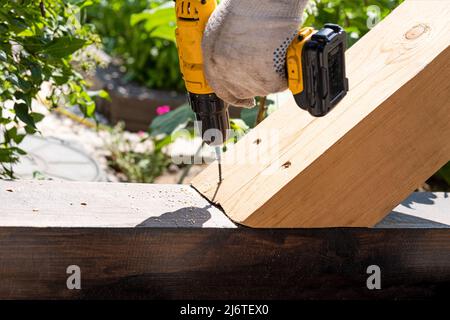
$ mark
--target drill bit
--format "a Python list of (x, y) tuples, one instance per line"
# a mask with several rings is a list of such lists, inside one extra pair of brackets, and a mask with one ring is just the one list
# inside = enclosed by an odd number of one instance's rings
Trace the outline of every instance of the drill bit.
[(216, 159), (218, 163), (219, 177), (219, 184), (222, 180), (222, 175), (221, 158), (221, 148), (220, 146), (216, 146), (215, 149), (216, 155)]

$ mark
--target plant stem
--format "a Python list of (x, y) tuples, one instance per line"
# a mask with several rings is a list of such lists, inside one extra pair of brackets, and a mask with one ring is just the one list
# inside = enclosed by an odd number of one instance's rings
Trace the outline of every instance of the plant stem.
[(259, 102), (258, 108), (258, 112), (256, 120), (255, 126), (257, 125), (264, 120), (266, 111), (266, 101), (267, 97), (265, 95), (264, 97), (260, 97)]

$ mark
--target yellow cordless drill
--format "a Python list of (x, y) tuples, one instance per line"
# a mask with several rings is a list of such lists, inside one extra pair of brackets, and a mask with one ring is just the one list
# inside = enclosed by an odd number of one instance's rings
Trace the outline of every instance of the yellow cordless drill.
[[(189, 95), (189, 101), (191, 106), (202, 126), (202, 137), (207, 144), (217, 146), (221, 145), (226, 139), (229, 126), (228, 106), (220, 98), (216, 96), (213, 90), (208, 84), (203, 71), (203, 61), (201, 45), (204, 30), (207, 22), (210, 16), (216, 7), (216, 0), (176, 0), (175, 3), (177, 21), (176, 38), (181, 72)], [(208, 132), (209, 129), (218, 130), (217, 132)], [(216, 136), (215, 133), (221, 133)]]
[[(343, 29), (336, 25), (328, 24), (318, 32), (311, 28), (302, 28), (289, 46), (286, 58), (286, 71), (289, 87), (292, 92), (299, 107), (308, 111), (314, 116), (322, 116), (326, 114), (344, 97), (348, 90), (348, 81), (345, 75), (345, 63), (346, 35)], [(177, 21), (176, 38), (181, 72), (188, 92), (190, 105), (202, 127), (201, 131), (203, 141), (210, 145), (216, 146), (216, 151), (219, 162), (219, 181), (221, 181), (220, 146), (227, 138), (227, 134), (230, 127), (228, 111), (228, 105), (217, 96), (208, 84), (203, 71), (203, 61), (201, 44), (205, 27), (210, 16), (217, 6), (216, 0), (175, 0), (175, 5)]]

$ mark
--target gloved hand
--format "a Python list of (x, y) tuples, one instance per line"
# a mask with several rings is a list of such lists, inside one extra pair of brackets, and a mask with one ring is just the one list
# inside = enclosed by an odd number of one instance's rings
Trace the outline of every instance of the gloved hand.
[(285, 62), (286, 50), (297, 33), (300, 25), (303, 11), (308, 0), (223, 0), (209, 19), (204, 35), (202, 45), (205, 75), (209, 84), (220, 98), (231, 105), (246, 107), (254, 106), (254, 96), (264, 96), (287, 89), (287, 79), (285, 73)]

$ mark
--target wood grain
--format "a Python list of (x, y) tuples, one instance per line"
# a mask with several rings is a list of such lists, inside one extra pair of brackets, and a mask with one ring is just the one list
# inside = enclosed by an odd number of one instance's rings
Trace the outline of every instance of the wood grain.
[(450, 159), (450, 47), (450, 1), (414, 1), (410, 0), (403, 3), (348, 51), (346, 56), (350, 91), (343, 101), (326, 117), (315, 119), (299, 109), (291, 100), (264, 121), (223, 156), (223, 181), (217, 185), (216, 163), (211, 165), (194, 179), (193, 186), (209, 199), (222, 207), (228, 216), (236, 222), (253, 227), (304, 227), (373, 226), (378, 222), (409, 194)]
[(0, 226), (45, 227), (171, 227), (214, 228), (232, 228), (236, 227), (222, 212), (187, 185), (168, 185), (113, 183), (101, 183), (46, 181), (0, 181)]
[[(2, 228), (0, 230), (0, 299), (131, 299), (364, 299), (444, 298), (450, 288), (450, 238), (447, 230), (435, 229), (428, 230), (418, 229), (397, 230), (367, 229), (305, 229), (273, 230), (241, 228), (237, 229), (194, 229), (140, 228), (136, 229), (104, 228)], [(66, 270), (69, 265), (78, 265), (81, 270), (81, 290), (68, 290), (66, 286), (67, 277)], [(367, 266), (374, 264), (381, 268), (381, 290), (367, 290)]]
[[(107, 183), (40, 181), (25, 180), (17, 181), (8, 181), (0, 180), (0, 227), (54, 227), (71, 228), (76, 227), (129, 228), (136, 227), (159, 228), (236, 228), (235, 224), (220, 210), (210, 203), (189, 186), (183, 185), (168, 185)], [(437, 193), (417, 192), (412, 194), (400, 204), (375, 227), (392, 228), (439, 228), (450, 227), (450, 199), (448, 194), (443, 192)]]

